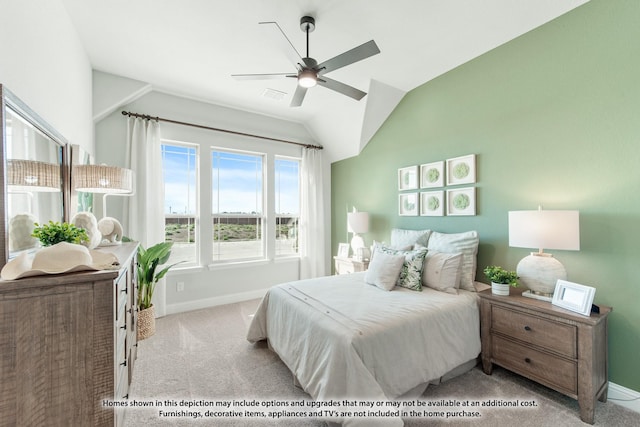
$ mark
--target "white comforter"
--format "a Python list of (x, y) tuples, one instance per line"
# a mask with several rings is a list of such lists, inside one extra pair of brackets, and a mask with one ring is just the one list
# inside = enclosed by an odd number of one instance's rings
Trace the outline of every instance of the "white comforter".
[[(480, 352), (479, 311), (475, 293), (464, 291), (453, 295), (426, 288), (419, 292), (397, 287), (388, 292), (364, 283), (364, 272), (285, 283), (271, 288), (262, 301), (249, 328), (247, 339), (252, 342), (268, 339), (270, 345), (297, 378), (304, 390), (317, 400), (359, 399), (364, 400), (387, 400), (396, 398), (419, 385), (440, 377), (455, 367), (476, 357)], [(344, 425), (372, 425), (372, 420), (344, 419)], [(402, 419), (386, 419), (384, 425), (402, 425)]]

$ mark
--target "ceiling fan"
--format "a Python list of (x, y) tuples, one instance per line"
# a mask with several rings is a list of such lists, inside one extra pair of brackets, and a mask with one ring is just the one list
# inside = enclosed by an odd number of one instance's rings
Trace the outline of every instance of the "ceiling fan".
[(363, 99), (366, 93), (344, 83), (328, 78), (324, 74), (381, 53), (374, 40), (372, 40), (334, 57), (319, 64), (315, 59), (309, 56), (309, 33), (315, 30), (315, 18), (308, 16), (303, 16), (300, 20), (300, 29), (306, 33), (306, 56), (302, 58), (284, 32), (276, 22), (262, 22), (258, 24), (271, 24), (276, 26), (284, 38), (282, 42), (286, 52), (290, 58), (296, 65), (297, 73), (241, 74), (235, 74), (231, 77), (241, 80), (271, 79), (285, 77), (296, 78), (298, 83), (290, 105), (292, 107), (301, 106), (307, 90), (317, 84), (357, 100)]

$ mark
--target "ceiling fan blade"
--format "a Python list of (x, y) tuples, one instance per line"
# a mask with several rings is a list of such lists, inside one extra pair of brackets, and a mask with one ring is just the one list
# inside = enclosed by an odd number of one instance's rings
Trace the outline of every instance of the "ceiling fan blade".
[(374, 40), (370, 40), (370, 41), (325, 61), (318, 65), (319, 74), (324, 74), (359, 61), (380, 53), (380, 50)]
[(267, 74), (236, 74), (232, 75), (233, 78), (239, 80), (259, 80), (274, 79), (278, 79), (284, 77), (292, 76), (293, 77), (298, 77), (289, 73), (269, 73)]
[(269, 21), (271, 22), (259, 22), (259, 24), (274, 24), (269, 26), (273, 28), (273, 25), (281, 33), (282, 37), (274, 37), (281, 46), (282, 50), (293, 64), (298, 64), (304, 62), (302, 57), (295, 48), (284, 32), (279, 25), (275, 22)]
[(346, 84), (340, 82), (326, 77), (327, 76), (323, 76), (317, 80), (317, 84), (325, 87), (352, 98), (358, 100), (362, 99), (367, 93)]
[(290, 107), (298, 107), (302, 105), (302, 103), (307, 91), (307, 88), (302, 87), (298, 85), (296, 85), (296, 90), (292, 98), (291, 102)]

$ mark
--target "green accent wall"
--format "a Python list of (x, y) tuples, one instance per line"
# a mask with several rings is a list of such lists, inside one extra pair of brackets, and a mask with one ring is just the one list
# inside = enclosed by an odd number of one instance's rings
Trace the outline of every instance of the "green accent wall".
[[(359, 156), (332, 164), (332, 248), (335, 255), (338, 243), (347, 241), (346, 212), (353, 207), (371, 214), (371, 231), (363, 236), (368, 245), (374, 240), (388, 241), (391, 228), (430, 229), (446, 232), (477, 230), (480, 236), (477, 280), (487, 282), (480, 272), (487, 264), (498, 264), (513, 269), (529, 250), (508, 247), (508, 211), (527, 209), (576, 209), (580, 211), (581, 251), (550, 251), (566, 266), (570, 281), (596, 287), (595, 303), (613, 307), (609, 325), (610, 381), (640, 392), (640, 371), (637, 366), (640, 344), (640, 29), (640, 2), (633, 0), (594, 0), (409, 92)], [(477, 216), (459, 217), (402, 217), (398, 215), (397, 169), (469, 154), (476, 154), (477, 184)]]

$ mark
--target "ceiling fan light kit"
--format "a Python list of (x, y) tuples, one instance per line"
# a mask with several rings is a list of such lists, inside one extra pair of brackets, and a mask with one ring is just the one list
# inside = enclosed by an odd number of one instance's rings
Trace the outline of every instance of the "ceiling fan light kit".
[(325, 77), (324, 74), (362, 60), (381, 52), (373, 39), (365, 43), (319, 64), (316, 60), (309, 55), (309, 33), (315, 30), (315, 19), (310, 16), (303, 16), (300, 20), (300, 28), (306, 35), (306, 56), (302, 57), (297, 51), (284, 32), (276, 22), (260, 22), (260, 24), (272, 24), (276, 26), (286, 41), (285, 45), (290, 55), (296, 62), (297, 74), (287, 73), (249, 74), (235, 74), (231, 76), (239, 80), (253, 79), (270, 79), (284, 77), (296, 77), (298, 84), (290, 105), (292, 107), (301, 106), (308, 89), (318, 85), (323, 86), (329, 89), (357, 100), (363, 99), (366, 93), (344, 83)]

